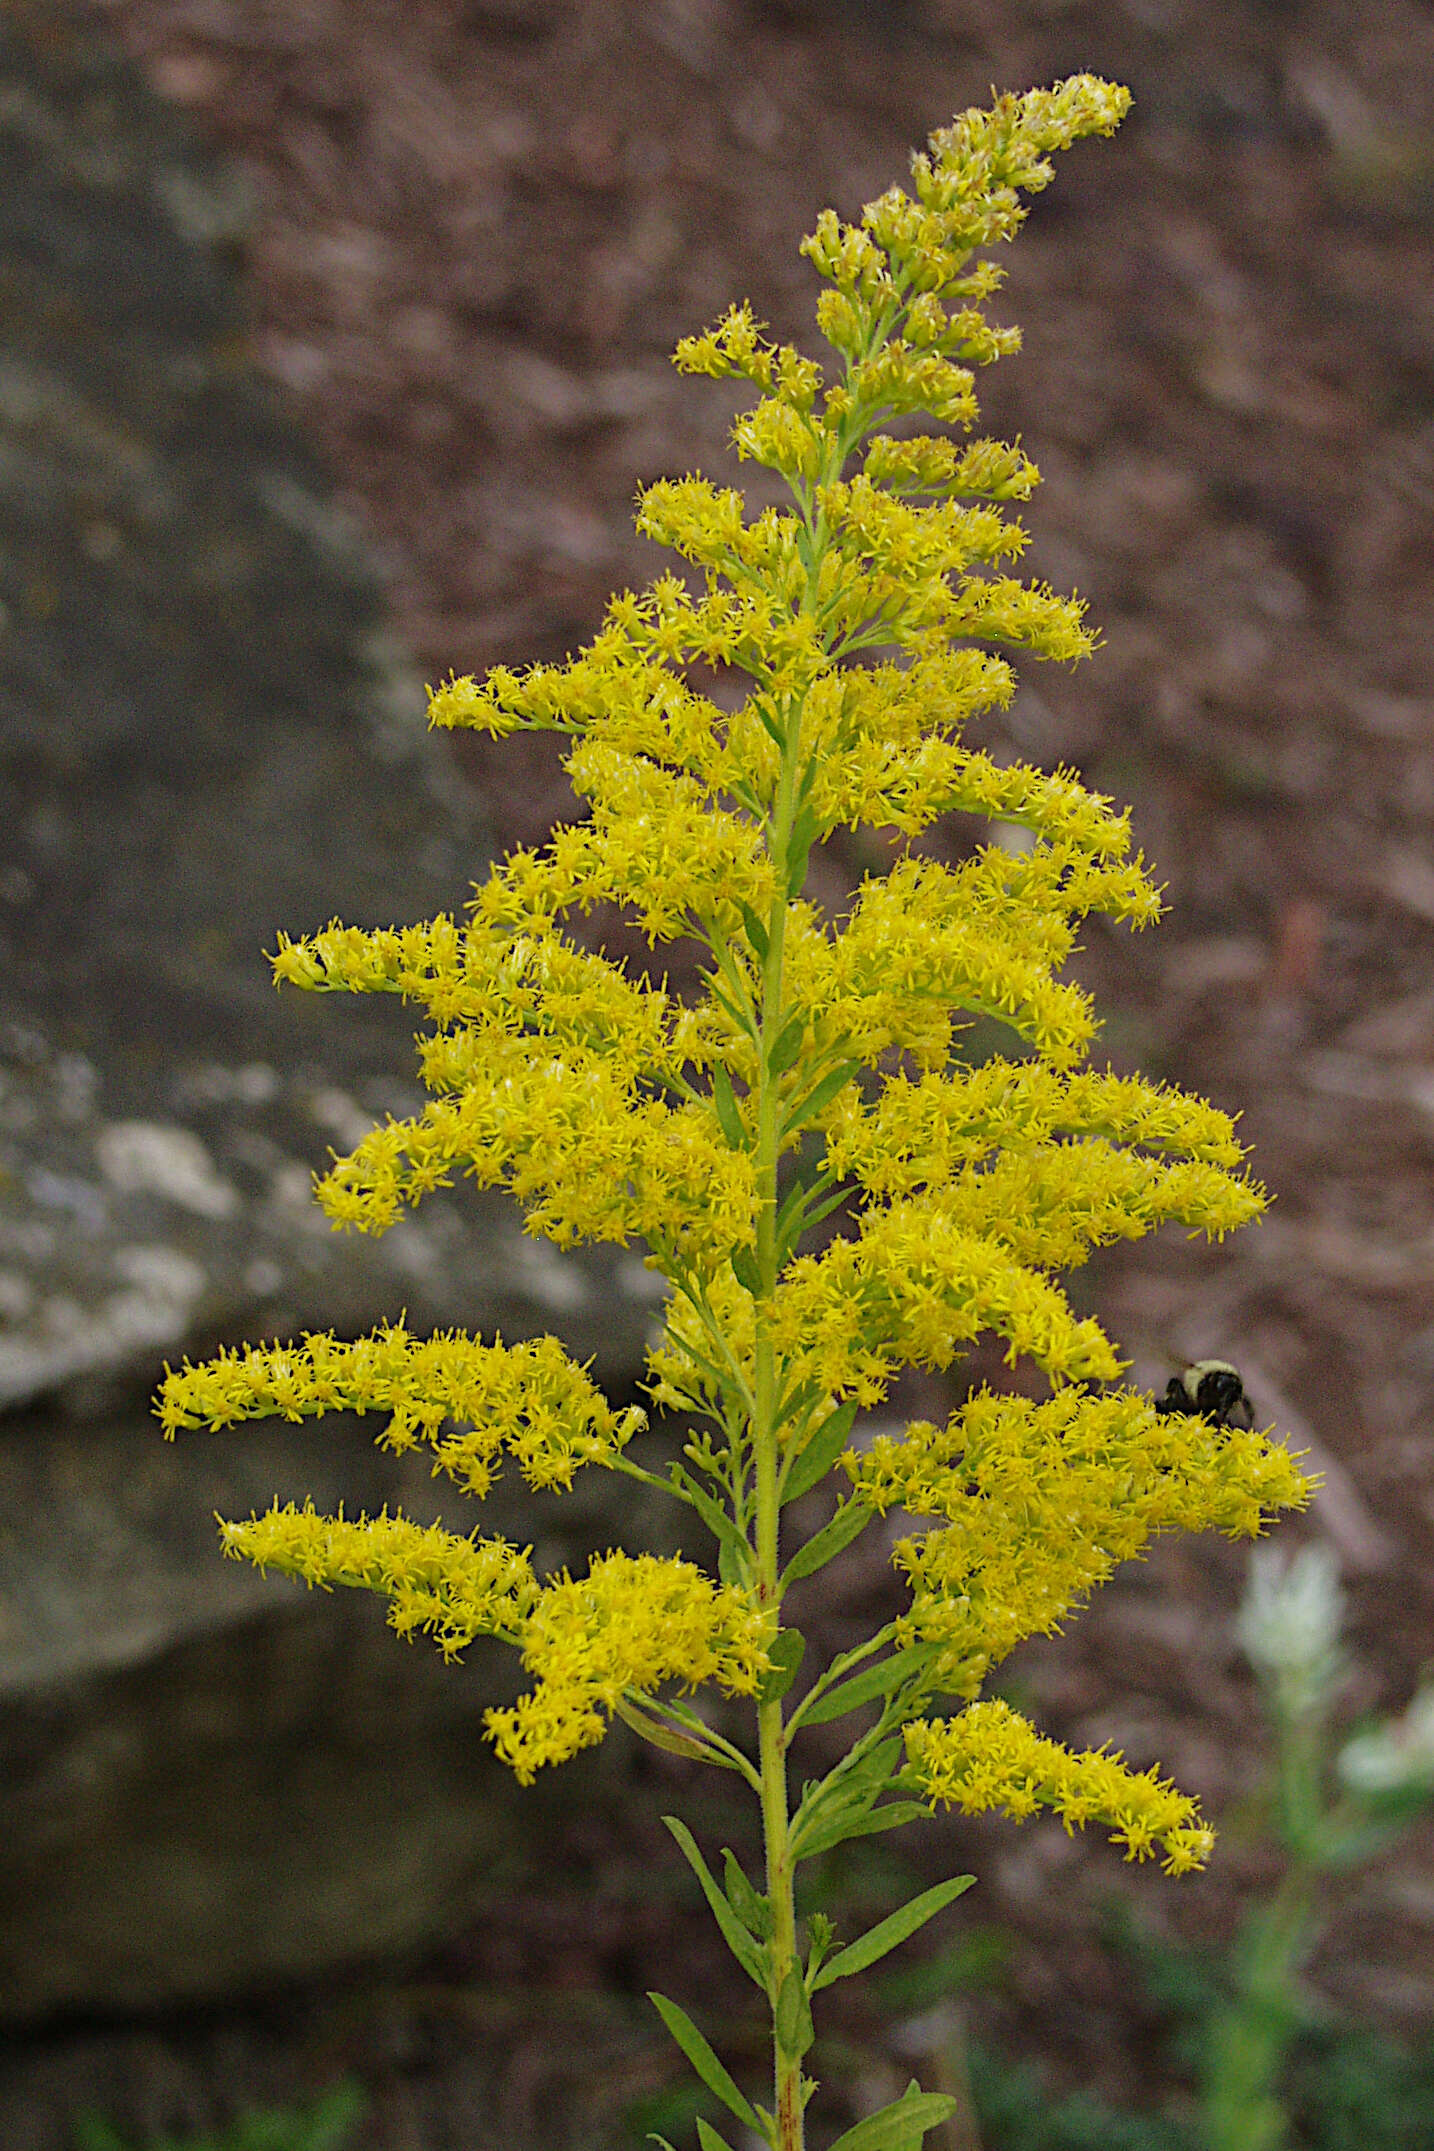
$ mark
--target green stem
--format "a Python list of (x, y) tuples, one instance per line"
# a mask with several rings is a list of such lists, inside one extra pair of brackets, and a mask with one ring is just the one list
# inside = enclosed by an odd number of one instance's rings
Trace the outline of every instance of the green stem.
[(1272, 1897), (1249, 1914), (1234, 1951), (1235, 1993), (1211, 2026), (1205, 2080), (1205, 2116), (1211, 2151), (1280, 2151), (1288, 2139), (1287, 2118), (1279, 2094), (1280, 2075), (1302, 2009), (1298, 1976), (1313, 1934), (1315, 1890), (1323, 1862), (1320, 1846), (1327, 1833), (1321, 1782), (1326, 1709), (1293, 1703), (1276, 1689), (1271, 1704), (1277, 1735), (1276, 1826), (1286, 1858), (1285, 1874)]
[(1237, 1993), (1211, 2026), (1204, 2104), (1210, 2151), (1277, 2151), (1287, 2140), (1286, 2118), (1276, 2087), (1299, 2012), (1298, 1973), (1310, 1940), (1314, 1870), (1301, 1862), (1291, 1867), (1272, 1900), (1251, 1915), (1237, 1950)]
[(776, 2000), (790, 1969), (797, 1961), (794, 1891), (795, 1870), (790, 1843), (782, 1705), (777, 1701), (759, 1706), (759, 1734), (767, 1892), (773, 1915), (771, 1954), (776, 2151), (803, 2151), (804, 2135), (799, 2054), (784, 2052), (777, 2029)]
[[(780, 1390), (770, 1320), (770, 1303), (776, 1287), (779, 1129), (779, 1079), (770, 1072), (770, 1056), (785, 1019), (783, 988), (784, 935), (789, 894), (787, 868), (799, 750), (800, 714), (792, 711), (768, 843), (777, 871), (765, 960), (756, 1160), (758, 1223), (756, 1256), (760, 1293), (755, 1306), (753, 1451), (756, 1470), (756, 1591), (759, 1601), (776, 1611), (780, 1604), (779, 1562), (780, 1462), (777, 1415)], [(803, 2114), (799, 2054), (784, 2051), (777, 2024), (777, 1999), (797, 1957), (794, 1894), (794, 1864), (791, 1856), (783, 1710), (780, 1699), (758, 1705), (758, 1722), (767, 1890), (773, 1917), (771, 1953), (776, 2151), (803, 2151)]]
[[(799, 704), (787, 709), (782, 763), (766, 837), (776, 876), (763, 971), (758, 1103), (755, 1156), (758, 1294), (754, 1308), (753, 1450), (756, 1484), (755, 1595), (775, 1612), (780, 1607), (779, 1538), (781, 1464), (778, 1417), (780, 1390), (769, 1311), (777, 1280), (778, 1163), (782, 1138), (779, 1078), (771, 1074), (770, 1058), (785, 1021), (783, 963), (787, 907), (799, 891), (790, 886), (790, 856), (800, 777), (802, 712)], [(774, 2151), (804, 2151), (801, 2053), (783, 2047), (776, 2004), (790, 1972), (799, 1968), (795, 1912), (795, 1875), (786, 1769), (787, 1740), (781, 1699), (758, 1706), (759, 1758), (768, 1899), (773, 1917), (770, 1951), (776, 2137)], [(809, 501), (802, 508), (807, 527), (805, 611), (813, 611), (822, 557), (828, 544), (825, 508), (812, 526)], [(848, 449), (844, 437), (837, 458), (838, 471)]]

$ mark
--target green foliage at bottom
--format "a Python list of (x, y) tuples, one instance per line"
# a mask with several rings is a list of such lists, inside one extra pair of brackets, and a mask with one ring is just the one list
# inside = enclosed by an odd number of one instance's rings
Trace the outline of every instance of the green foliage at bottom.
[(986, 2151), (1198, 2151), (1197, 2137), (1189, 2127), (1160, 2115), (1123, 2112), (1080, 2094), (1053, 2101), (1043, 2085), (1040, 2071), (1028, 2063), (1009, 2064), (974, 2043), (968, 2053), (971, 2092)]
[(347, 2080), (327, 2092), (308, 2108), (256, 2109), (238, 2118), (228, 2129), (206, 2135), (152, 2139), (142, 2146), (129, 2143), (108, 2121), (93, 2113), (82, 2114), (75, 2122), (72, 2139), (74, 2151), (343, 2151), (352, 2131), (364, 2112), (367, 2102), (359, 2085)]
[(1308, 2035), (1296, 2053), (1285, 2086), (1294, 2143), (1310, 2145), (1312, 2151), (1425, 2151), (1434, 2140), (1434, 2037), (1426, 2036), (1409, 2045), (1362, 2029)]
[[(1284, 2085), (1289, 2151), (1429, 2151), (1434, 2142), (1434, 2036), (1407, 2043), (1362, 2027), (1303, 2032), (1291, 2056)], [(1198, 2119), (1120, 2110), (1082, 2095), (1052, 2100), (1037, 2068), (1027, 2063), (1011, 2065), (973, 2042), (968, 2057), (971, 2088), (984, 2151), (1207, 2151)]]
[(651, 2135), (680, 2137), (694, 2130), (698, 2117), (711, 2102), (703, 2084), (684, 2078), (633, 2103), (622, 2116), (623, 2140), (635, 2146), (645, 2145)]

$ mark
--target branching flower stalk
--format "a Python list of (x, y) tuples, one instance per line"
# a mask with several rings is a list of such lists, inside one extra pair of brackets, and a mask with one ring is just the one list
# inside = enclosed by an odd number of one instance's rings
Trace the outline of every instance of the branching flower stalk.
[[(741, 493), (692, 476), (646, 488), (636, 523), (690, 566), (612, 600), (594, 640), (566, 663), (450, 680), (431, 696), (432, 725), (561, 732), (584, 817), (496, 865), (460, 921), (280, 940), (275, 978), (316, 991), (397, 992), (427, 1012), (418, 1048), (430, 1104), (374, 1130), (317, 1184), (332, 1222), (376, 1233), (457, 1174), (512, 1190), (536, 1236), (639, 1245), (670, 1291), (648, 1370), (654, 1403), (694, 1421), (664, 1476), (626, 1454), (644, 1414), (616, 1412), (552, 1338), (511, 1345), (384, 1324), (368, 1337), (236, 1350), (166, 1375), (158, 1407), (166, 1431), (272, 1416), (384, 1411), (389, 1449), (430, 1448), (436, 1469), (482, 1498), (507, 1450), (533, 1488), (563, 1488), (592, 1464), (670, 1493), (716, 1543), (716, 1566), (610, 1550), (580, 1575), (537, 1576), (526, 1550), (388, 1515), (346, 1521), (287, 1506), (221, 1527), (225, 1552), (316, 1582), (380, 1590), (399, 1634), (430, 1633), (448, 1657), (483, 1633), (512, 1643), (534, 1685), (485, 1730), (521, 1783), (600, 1739), (615, 1715), (655, 1743), (739, 1774), (760, 1800), (767, 1856), (760, 1889), (728, 1852), (719, 1883), (683, 1824), (670, 1820), (728, 1943), (773, 2013), (773, 2106), (751, 2104), (677, 2003), (655, 2002), (710, 2090), (773, 2151), (801, 2147), (814, 1995), (880, 1957), (958, 1895), (970, 1877), (942, 1882), (835, 1954), (829, 1920), (795, 1921), (795, 1868), (840, 1842), (949, 1806), (1101, 1823), (1130, 1856), (1197, 1869), (1213, 1842), (1191, 1799), (1108, 1752), (1073, 1754), (980, 1688), (1021, 1637), (1050, 1632), (1120, 1563), (1169, 1528), (1252, 1534), (1310, 1491), (1288, 1452), (1261, 1435), (1155, 1412), (1096, 1321), (1077, 1318), (1055, 1278), (1101, 1245), (1173, 1222), (1218, 1237), (1262, 1210), (1229, 1118), (1196, 1097), (1089, 1065), (1096, 1024), (1087, 994), (1058, 975), (1091, 911), (1145, 927), (1161, 909), (1121, 814), (1079, 782), (968, 746), (966, 728), (1015, 692), (1006, 649), (1074, 661), (1095, 647), (1079, 601), (1005, 572), (1026, 541), (1002, 504), (1028, 499), (1039, 475), (1020, 447), (977, 437), (973, 370), (1019, 347), (984, 311), (1003, 274), (980, 250), (1013, 237), (1056, 149), (1119, 123), (1129, 93), (1086, 75), (960, 116), (852, 226), (826, 211), (802, 248), (825, 284), (816, 315), (836, 368), (766, 340), (746, 305), (676, 350), (680, 371), (748, 382), (759, 396), (732, 428), (736, 453), (776, 475), (790, 504), (750, 513)], [(927, 1522), (895, 1546), (909, 1608), (796, 1694), (804, 1638), (782, 1622), (786, 1595), (891, 1509)], [(978, 1389), (948, 1420), (854, 1442), (855, 1413), (880, 1403), (903, 1364), (944, 1370), (987, 1332), (1046, 1378), (1044, 1399)], [(908, 847), (832, 920), (805, 893), (813, 846), (863, 824), (914, 839), (953, 812), (998, 825), (993, 839), (952, 865)], [(690, 937), (704, 952), (701, 992), (687, 1002), (563, 933), (562, 915), (614, 903), (652, 945)], [(845, 2151), (908, 2151), (952, 2104), (917, 2088), (840, 2139)], [(792, 1796), (787, 1761), (801, 1731), (867, 1708), (876, 1717), (833, 1768)], [(704, 1681), (754, 1704), (755, 1742), (728, 1740), (682, 1699)], [(838, 1470), (847, 1487), (826, 1527), (794, 1547), (783, 1512)], [(1007, 1042), (983, 1061), (962, 1048), (978, 1017)]]

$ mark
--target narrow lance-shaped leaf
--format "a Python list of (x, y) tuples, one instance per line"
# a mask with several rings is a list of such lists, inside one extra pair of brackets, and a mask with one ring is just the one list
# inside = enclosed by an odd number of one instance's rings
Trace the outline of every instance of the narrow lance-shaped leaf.
[(750, 941), (759, 963), (765, 964), (768, 955), (769, 938), (767, 929), (750, 905), (742, 901), (739, 908)]
[(824, 1478), (848, 1443), (857, 1407), (856, 1399), (850, 1399), (837, 1410), (808, 1442), (789, 1470), (782, 1488), (782, 1500), (784, 1504), (797, 1499)]
[(749, 698), (748, 706), (755, 715), (768, 735), (779, 749), (784, 749), (786, 744), (784, 733), (766, 706), (762, 697), (754, 695)]
[(799, 2057), (807, 2052), (815, 2038), (811, 2012), (803, 1978), (796, 1964), (790, 1964), (785, 1975), (777, 1998), (775, 2020), (779, 2045), (786, 2054)]
[(613, 1702), (614, 1713), (645, 1740), (662, 1750), (690, 1759), (707, 1760), (722, 1760), (696, 1738), (671, 1728), (639, 1708), (627, 1696), (619, 1695)]
[(788, 846), (788, 888), (794, 895), (799, 893), (805, 881), (809, 855), (818, 830), (817, 818), (810, 806), (804, 806), (794, 819)]
[(730, 1544), (734, 1552), (745, 1553), (750, 1551), (748, 1543), (728, 1512), (676, 1461), (669, 1463), (669, 1480), (678, 1494), (696, 1510), (720, 1544)]
[(777, 1422), (785, 1424), (802, 1423), (822, 1394), (821, 1383), (813, 1378), (801, 1384), (795, 1389), (784, 1393), (779, 1399), (775, 1415)]
[(892, 1766), (905, 1745), (900, 1734), (879, 1735), (879, 1728), (864, 1737), (843, 1761), (837, 1764), (818, 1788), (814, 1797), (818, 1799), (825, 1793), (847, 1795), (858, 1791), (870, 1799), (875, 1799), (888, 1781)]
[(765, 1704), (780, 1700), (790, 1688), (801, 1665), (805, 1650), (805, 1637), (796, 1629), (781, 1629), (767, 1649), (771, 1662), (771, 1671), (766, 1675), (758, 1692), (758, 1702)]
[(926, 2133), (948, 2119), (958, 2108), (958, 2100), (948, 2095), (922, 2093), (914, 2080), (901, 2098), (875, 2114), (868, 2116), (837, 2139), (830, 2151), (916, 2151)]
[(719, 1580), (729, 1587), (745, 1589), (750, 1581), (749, 1571), (735, 1545), (725, 1538), (718, 1546), (718, 1564)]
[(783, 1134), (790, 1134), (802, 1126), (831, 1102), (860, 1070), (862, 1063), (854, 1060), (845, 1062), (830, 1071), (783, 1117)]
[(669, 2031), (707, 2087), (748, 2127), (761, 2133), (757, 2115), (709, 2044), (684, 2011), (664, 1996), (650, 1990), (647, 1997), (658, 2011)]
[(774, 1042), (768, 1058), (768, 1070), (773, 1077), (779, 1076), (795, 1063), (799, 1054), (808, 1019), (805, 1010), (799, 1011), (790, 1018)]
[(731, 1148), (737, 1151), (745, 1149), (747, 1141), (729, 1072), (723, 1063), (717, 1061), (713, 1068), (713, 1102), (721, 1128)]
[(968, 1875), (951, 1879), (926, 1891), (876, 1925), (865, 1935), (830, 1959), (813, 1982), (813, 1992), (835, 1981), (861, 1971), (897, 1946), (931, 1918), (973, 1885), (976, 1877)]
[(712, 998), (728, 1016), (737, 1031), (757, 1042), (757, 1035), (750, 1013), (740, 1008), (734, 999), (718, 985), (712, 976), (708, 975), (705, 980), (706, 989)]
[(802, 1833), (793, 1855), (798, 1861), (811, 1859), (853, 1838), (877, 1834), (916, 1820), (929, 1820), (931, 1811), (927, 1805), (917, 1802), (902, 1801), (868, 1809), (856, 1805), (836, 1812)]
[(775, 1234), (779, 1267), (805, 1228), (805, 1212), (812, 1190), (806, 1183), (798, 1179), (793, 1184), (784, 1198), (778, 1211)]
[(897, 1653), (833, 1688), (802, 1712), (802, 1722), (808, 1725), (824, 1723), (843, 1716), (869, 1702), (889, 1694), (919, 1675), (937, 1655), (938, 1646), (929, 1645)]
[(851, 1192), (850, 1185), (844, 1184), (839, 1186), (819, 1204), (808, 1212), (804, 1221), (804, 1230), (822, 1221), (847, 1200)]
[(699, 2114), (696, 2118), (696, 2124), (701, 2151), (732, 2151), (720, 2133)]
[(872, 1519), (875, 1511), (855, 1501), (841, 1503), (830, 1521), (797, 1551), (782, 1573), (782, 1586), (818, 1571), (854, 1540)]
[(785, 1199), (778, 1217), (776, 1238), (778, 1268), (784, 1265), (803, 1234), (847, 1200), (851, 1191), (848, 1185), (841, 1185), (819, 1202), (816, 1198), (823, 1186), (831, 1186), (830, 1176), (822, 1174), (812, 1184), (797, 1183)]
[(696, 1876), (725, 1940), (739, 1963), (756, 1985), (767, 1991), (767, 1955), (744, 1927), (711, 1874), (690, 1832), (679, 1819), (665, 1815), (664, 1821), (682, 1850)]
[(859, 1813), (874, 1804), (889, 1784), (891, 1772), (904, 1743), (899, 1734), (873, 1738), (880, 1728), (874, 1728), (823, 1780), (807, 1785), (792, 1825), (792, 1842), (795, 1849), (804, 1846), (808, 1835), (819, 1823), (824, 1827), (835, 1813), (849, 1811)]
[(773, 1927), (773, 1913), (768, 1897), (757, 1892), (729, 1847), (723, 1847), (725, 1889), (728, 1900), (745, 1927), (760, 1941), (769, 1940)]

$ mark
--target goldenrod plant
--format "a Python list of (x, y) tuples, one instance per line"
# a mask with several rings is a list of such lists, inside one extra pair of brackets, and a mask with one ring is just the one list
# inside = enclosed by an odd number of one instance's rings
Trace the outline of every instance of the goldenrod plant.
[[(824, 284), (816, 317), (834, 364), (770, 343), (745, 304), (676, 350), (679, 371), (748, 383), (759, 394), (731, 431), (736, 453), (774, 474), (787, 504), (749, 512), (742, 493), (690, 475), (642, 491), (636, 526), (689, 566), (612, 600), (593, 641), (567, 662), (451, 679), (430, 697), (433, 726), (559, 731), (582, 816), (495, 866), (460, 919), (371, 931), (334, 924), (271, 958), (277, 980), (317, 991), (396, 992), (422, 1008), (423, 1112), (377, 1128), (317, 1182), (332, 1222), (378, 1233), (455, 1175), (510, 1189), (535, 1236), (639, 1245), (668, 1290), (647, 1384), (654, 1405), (692, 1421), (664, 1473), (627, 1454), (644, 1413), (614, 1409), (557, 1342), (410, 1335), (400, 1319), (352, 1342), (321, 1334), (166, 1372), (158, 1407), (165, 1431), (336, 1411), (386, 1413), (383, 1446), (430, 1449), (435, 1468), (481, 1499), (507, 1450), (532, 1488), (567, 1488), (580, 1465), (615, 1471), (680, 1503), (699, 1559), (608, 1550), (581, 1575), (539, 1575), (517, 1545), (391, 1516), (332, 1518), (289, 1505), (221, 1526), (225, 1552), (308, 1580), (384, 1592), (398, 1633), (427, 1632), (450, 1657), (481, 1634), (511, 1642), (533, 1683), (514, 1706), (486, 1712), (487, 1737), (521, 1783), (600, 1739), (615, 1716), (651, 1742), (735, 1773), (761, 1802), (766, 1871), (711, 1870), (686, 1826), (669, 1821), (730, 1947), (772, 2011), (772, 2106), (747, 2098), (677, 2002), (654, 2002), (713, 2095), (773, 2151), (802, 2146), (815, 1996), (874, 1962), (955, 1898), (972, 1878), (945, 1880), (842, 1948), (820, 1913), (797, 1931), (796, 1868), (832, 1846), (950, 1806), (1100, 1823), (1129, 1856), (1198, 1869), (1213, 1843), (1192, 1799), (1108, 1752), (1072, 1753), (981, 1687), (1020, 1638), (1046, 1632), (1163, 1529), (1251, 1534), (1310, 1491), (1289, 1453), (1260, 1434), (1153, 1409), (1096, 1320), (1078, 1318), (1056, 1278), (1099, 1246), (1174, 1222), (1217, 1238), (1262, 1211), (1230, 1119), (1195, 1096), (1089, 1064), (1096, 1023), (1088, 994), (1059, 975), (1089, 912), (1145, 927), (1162, 908), (1120, 812), (1079, 782), (967, 744), (967, 728), (1015, 693), (1010, 651), (1070, 662), (1096, 646), (1080, 601), (1005, 572), (1026, 541), (1004, 504), (1029, 498), (1039, 474), (1020, 446), (977, 437), (973, 369), (1018, 349), (1018, 332), (986, 318), (1003, 271), (980, 251), (1014, 237), (1055, 150), (1118, 125), (1129, 93), (1086, 74), (958, 117), (852, 225), (826, 210), (802, 248)], [(890, 1510), (925, 1520), (894, 1546), (907, 1609), (797, 1690), (804, 1645), (786, 1598)], [(880, 1404), (904, 1364), (943, 1371), (989, 1333), (1043, 1396), (979, 1388), (948, 1418), (864, 1439), (855, 1415)], [(812, 847), (863, 824), (911, 840), (958, 813), (995, 827), (955, 864), (906, 846), (832, 918), (806, 893)], [(696, 942), (701, 986), (686, 998), (563, 932), (564, 914), (613, 904), (649, 943)], [(907, 2151), (952, 2104), (917, 2087), (840, 2138), (842, 2151)], [(875, 1714), (836, 1765), (792, 1793), (788, 1763), (804, 1731), (868, 1709)], [(684, 1697), (705, 1682), (751, 1704), (752, 1738), (730, 1738)], [(828, 1523), (797, 1543), (790, 1506), (837, 1473), (846, 1484)], [(983, 1060), (969, 1050), (975, 1023), (1005, 1046)]]

